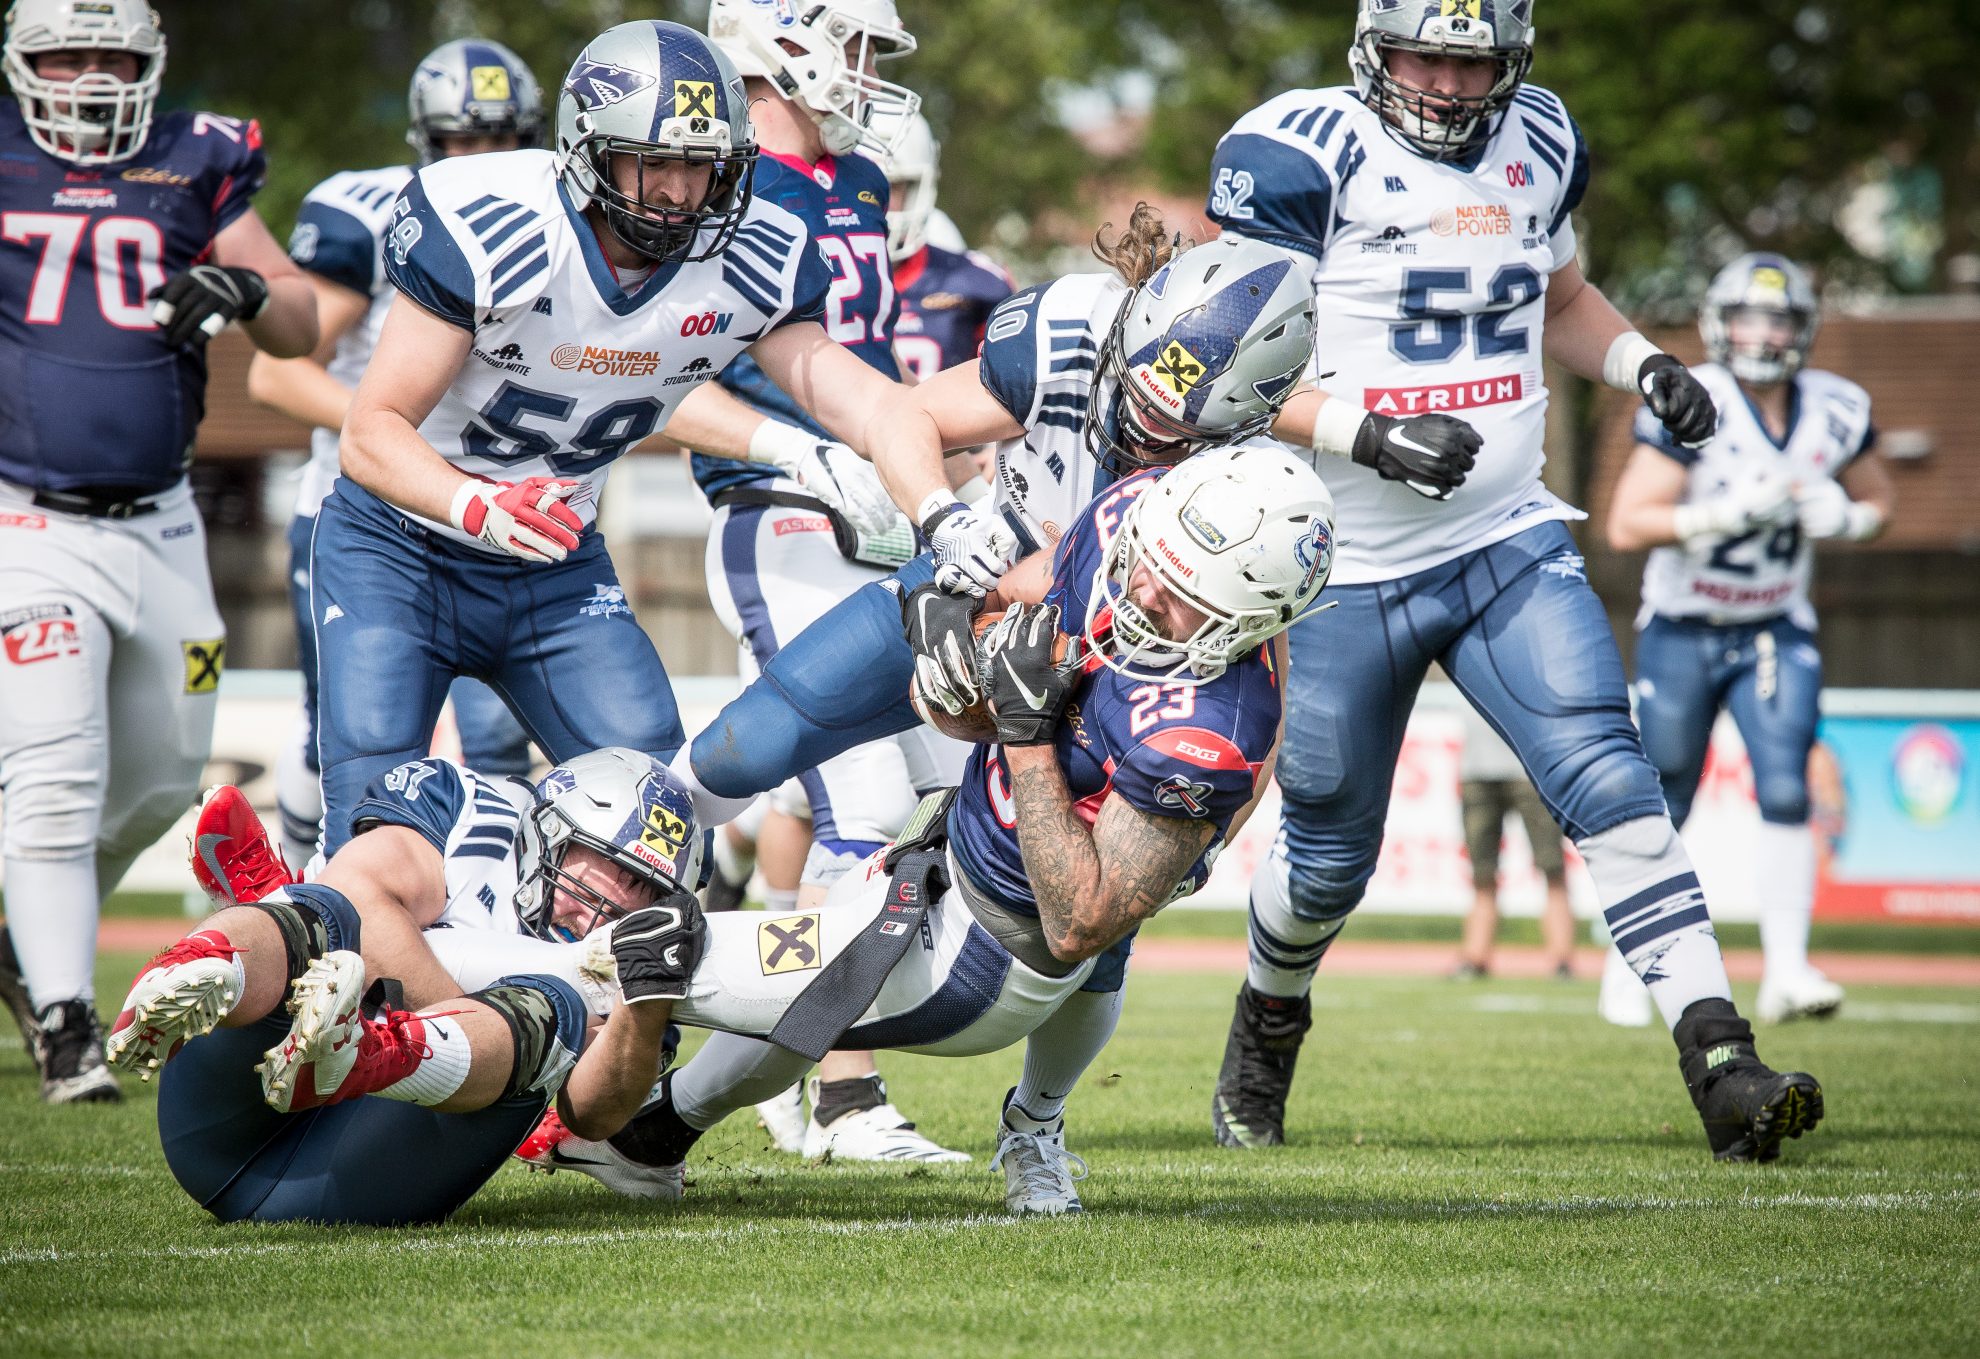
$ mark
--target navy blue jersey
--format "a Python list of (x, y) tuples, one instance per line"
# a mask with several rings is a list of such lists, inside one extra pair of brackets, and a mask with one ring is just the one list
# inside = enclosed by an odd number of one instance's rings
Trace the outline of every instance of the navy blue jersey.
[[(830, 336), (890, 379), (900, 378), (891, 343), (899, 307), (886, 246), (889, 183), (876, 165), (860, 156), (825, 157), (816, 165), (764, 152), (755, 166), (754, 197), (783, 208), (802, 220), (830, 274), (822, 325)], [(731, 362), (720, 375), (719, 383), (755, 410), (823, 437), (831, 437), (757, 366), (747, 352)], [(695, 478), (710, 497), (725, 488), (777, 475), (770, 467), (698, 454), (692, 460)]]
[(893, 268), (902, 309), (895, 330), (895, 348), (900, 362), (918, 382), (977, 357), (989, 317), (996, 306), (1015, 290), (1010, 276), (988, 258), (974, 252), (960, 253), (929, 246)]
[(162, 491), (182, 478), (204, 407), (206, 363), (202, 347), (170, 348), (150, 316), (149, 292), (210, 254), (214, 236), (245, 212), (266, 178), (258, 125), (206, 113), (174, 112), (158, 116), (140, 152), (124, 163), (83, 168), (46, 154), (33, 144), (15, 99), (0, 100), (0, 393), (0, 478), (41, 489), (66, 491), (108, 487)]
[[(1156, 683), (1097, 667), (1084, 679), (1055, 737), (1055, 750), (1079, 815), (1090, 826), (1110, 794), (1151, 815), (1211, 821), (1217, 830), (1211, 848), (1219, 846), (1235, 814), (1249, 802), (1278, 727), (1282, 703), (1267, 646), (1204, 684)], [(1036, 915), (1036, 900), (1020, 853), (1012, 788), (999, 745), (983, 745), (972, 753), (949, 824), (951, 846), (959, 864), (974, 884), (1012, 911)], [(1121, 481), (1092, 502), (1058, 544), (1047, 602), (1060, 606), (1062, 631), (1080, 635), (1097, 570), (1128, 504), (1163, 474), (1158, 468)], [(1179, 897), (1197, 889), (1208, 873), (1207, 852), (1176, 890)]]

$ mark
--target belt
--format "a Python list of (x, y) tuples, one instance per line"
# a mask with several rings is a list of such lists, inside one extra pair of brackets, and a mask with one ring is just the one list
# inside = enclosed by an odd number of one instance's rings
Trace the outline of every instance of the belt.
[(163, 495), (155, 495), (145, 498), (114, 498), (114, 494), (106, 495), (35, 490), (30, 498), (34, 506), (69, 514), (120, 520), (130, 519), (157, 511), (161, 507)]

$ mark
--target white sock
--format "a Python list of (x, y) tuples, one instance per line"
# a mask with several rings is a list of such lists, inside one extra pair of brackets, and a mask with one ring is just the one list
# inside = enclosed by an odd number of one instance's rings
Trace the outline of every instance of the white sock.
[(722, 826), (735, 819), (748, 809), (756, 795), (740, 798), (728, 797), (713, 792), (704, 786), (692, 770), (691, 745), (683, 746), (668, 767), (682, 781), (691, 798), (701, 829)]
[(1022, 1130), (1034, 1131), (1057, 1120), (1079, 1078), (1104, 1049), (1116, 1028), (1124, 999), (1124, 991), (1102, 992), (1075, 992), (1027, 1038), (1023, 1071), (1010, 1103), (1011, 1110), (1030, 1120), (1033, 1125)]
[(765, 888), (762, 894), (765, 911), (770, 914), (787, 914), (796, 911), (799, 889), (775, 889)]
[(717, 830), (713, 837), (713, 857), (716, 870), (725, 881), (734, 884), (746, 884), (754, 873), (757, 859), (756, 845), (753, 837), (744, 839), (739, 830), (740, 820)]
[(473, 1058), (472, 1046), (465, 1028), (447, 1012), (421, 1012), (408, 1021), (409, 1037), (425, 1043), (430, 1050), (406, 1077), (376, 1092), (381, 1097), (431, 1107), (442, 1103), (460, 1089), (470, 1072)]
[(9, 855), (6, 861), (6, 900), (8, 924), (33, 1006), (39, 1011), (53, 1004), (75, 998), (94, 999), (93, 978), (99, 910), (94, 852), (86, 849), (80, 857), (62, 860), (32, 859)]
[(1668, 1027), (1674, 1027), (1688, 1005), (1705, 998), (1731, 999), (1729, 984), (1703, 894), (1689, 860), (1667, 815), (1635, 819), (1580, 841), (1577, 845), (1595, 882), (1603, 914), (1617, 947), (1647, 986)]
[(669, 1080), (672, 1108), (691, 1127), (706, 1130), (729, 1114), (774, 1097), (804, 1077), (811, 1065), (804, 1057), (765, 1041), (717, 1031)]
[(324, 814), (320, 775), (309, 766), (305, 750), (307, 725), (299, 720), (297, 734), (280, 752), (275, 770), (277, 803), (280, 825), (280, 846), (285, 859), (292, 869), (299, 869), (314, 856)]
[(1246, 980), (1254, 992), (1277, 998), (1296, 999), (1308, 993), (1321, 959), (1344, 924), (1347, 916), (1331, 921), (1310, 921), (1292, 913), (1289, 891), (1289, 865), (1277, 847), (1261, 861), (1251, 882), (1248, 930), (1249, 956)]
[(1786, 825), (1762, 821), (1756, 838), (1754, 857), (1766, 980), (1777, 983), (1792, 983), (1808, 970), (1807, 948), (1811, 925), (1815, 883), (1815, 845), (1808, 824)]

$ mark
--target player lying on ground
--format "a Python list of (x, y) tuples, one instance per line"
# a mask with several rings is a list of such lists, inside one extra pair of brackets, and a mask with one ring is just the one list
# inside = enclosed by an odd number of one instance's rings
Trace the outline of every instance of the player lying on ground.
[[(540, 1120), (553, 1097), (564, 1125), (597, 1139), (616, 1131), (645, 1100), (667, 1057), (668, 997), (678, 996), (698, 957), (700, 914), (693, 897), (702, 849), (685, 793), (651, 757), (624, 749), (591, 752), (553, 770), (533, 790), (516, 780), (489, 781), (444, 760), (420, 760), (391, 771), (356, 809), (352, 837), (316, 882), (281, 885), (255, 902), (226, 906), (142, 969), (105, 1045), (112, 1063), (144, 1076), (162, 1067), (158, 1122), (167, 1162), (184, 1189), (220, 1220), (297, 1220), (384, 1225), (443, 1220), (470, 1198)], [(580, 941), (607, 920), (618, 927), (605, 947), (566, 949), (519, 934), (526, 927)], [(240, 869), (245, 843), (210, 848), (224, 869)], [(252, 823), (254, 858), (269, 860), (264, 830)], [(367, 977), (396, 981), (367, 997)], [(547, 954), (564, 974), (530, 966)]]
[[(669, 1082), (662, 1100), (611, 1141), (622, 1154), (657, 1167), (677, 1167), (705, 1128), (786, 1085), (807, 1059), (790, 1045), (821, 1041), (958, 1056), (996, 1051), (1033, 1033), (1087, 986), (1114, 946), (1163, 905), (1197, 888), (1237, 814), (1248, 806), (1279, 725), (1278, 675), (1267, 643), (1311, 607), (1325, 582), (1331, 554), (1331, 500), (1313, 469), (1275, 445), (1204, 452), (1171, 471), (1146, 470), (1107, 490), (1072, 521), (1056, 552), (1052, 583), (1042, 605), (1014, 605), (986, 634), (982, 661), (996, 743), (978, 746), (945, 818), (844, 878), (819, 911), (771, 920), (714, 916), (703, 962), (675, 1018), (722, 1030)], [(1080, 1204), (1058, 1114), (1035, 1117), (1007, 1100), (996, 1161), (1007, 1169), (1007, 1203), (1015, 1212), (1076, 1212)], [(858, 991), (861, 950), (892, 941), (898, 960), (831, 1037), (816, 1012)]]

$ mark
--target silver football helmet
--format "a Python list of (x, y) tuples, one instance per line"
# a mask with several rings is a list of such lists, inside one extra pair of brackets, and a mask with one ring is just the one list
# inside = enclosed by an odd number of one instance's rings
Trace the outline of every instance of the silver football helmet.
[[(1327, 582), (1333, 559), (1333, 499), (1311, 464), (1275, 443), (1260, 442), (1199, 453), (1173, 468), (1130, 503), (1093, 579), (1083, 633), (1087, 646), (1107, 666), (1131, 678), (1196, 685), (1215, 678), (1233, 663), (1298, 620), (1312, 607)], [(1200, 612), (1204, 621), (1188, 638), (1167, 637), (1133, 600), (1133, 577), (1144, 567), (1170, 596)]]
[[(157, 12), (142, 0), (19, 0), (7, 11), (3, 65), (33, 141), (43, 152), (81, 166), (111, 164), (136, 155), (149, 135), (166, 61), (166, 42)], [(35, 57), (52, 52), (89, 49), (130, 52), (138, 58), (138, 74), (128, 82), (106, 72), (92, 72), (62, 82), (41, 77), (35, 69)]]
[[(1738, 379), (1763, 387), (1788, 380), (1802, 367), (1819, 327), (1819, 305), (1808, 275), (1793, 262), (1775, 253), (1749, 253), (1730, 262), (1712, 279), (1698, 320), (1709, 360), (1725, 365)], [(1756, 334), (1735, 334), (1754, 322)]]
[(1311, 359), (1315, 348), (1316, 316), (1313, 289), (1284, 252), (1258, 242), (1227, 236), (1179, 253), (1130, 294), (1103, 342), (1096, 377), (1110, 388), (1088, 413), (1085, 437), (1090, 454), (1117, 476), (1148, 466), (1173, 464), (1203, 448), (1240, 441), (1269, 427)]
[[(557, 112), (557, 172), (577, 209), (596, 203), (608, 227), (623, 244), (658, 262), (703, 260), (723, 251), (748, 212), (757, 147), (740, 76), (726, 56), (703, 35), (673, 22), (641, 20), (621, 24), (594, 38), (577, 57), (561, 89)], [(712, 167), (708, 187), (699, 207), (662, 211), (645, 204), (645, 165), (656, 157)], [(631, 156), (641, 169), (636, 191), (628, 195), (615, 185), (610, 171), (613, 156)]]
[(917, 42), (902, 24), (893, 0), (711, 0), (708, 34), (746, 77), (766, 79), (781, 95), (803, 107), (819, 128), (824, 147), (836, 156), (859, 148), (885, 157), (896, 148), (888, 139), (902, 134), (904, 125), (884, 118), (909, 115), (919, 110), (920, 97), (898, 83), (882, 80), (867, 67), (914, 52)]
[[(1380, 113), (1391, 132), (1424, 157), (1440, 161), (1464, 155), (1491, 135), (1495, 119), (1510, 103), (1529, 70), (1533, 57), (1532, 0), (1361, 0), (1348, 65), (1361, 98)], [(1432, 95), (1396, 79), (1388, 70), (1387, 53), (1400, 50), (1434, 56), (1491, 59), (1496, 65), (1491, 89), (1479, 97)]]
[[(940, 147), (926, 118), (917, 111), (903, 118), (897, 111), (876, 115), (873, 130), (878, 137), (896, 148), (879, 161), (901, 206), (890, 206), (887, 214), (889, 258), (897, 264), (914, 256), (928, 243), (928, 229), (936, 205)], [(897, 130), (893, 125), (897, 121), (905, 125)]]
[[(581, 845), (605, 857), (640, 883), (652, 886), (656, 901), (696, 891), (700, 882), (704, 843), (688, 790), (664, 764), (647, 754), (615, 746), (590, 752), (553, 768), (535, 785), (535, 799), (520, 824), (516, 911), (524, 927), (545, 938), (572, 939), (626, 912), (629, 903), (612, 900), (566, 872), (565, 857), (571, 845)], [(586, 931), (571, 930), (554, 922), (554, 901), (559, 890), (592, 911)]]
[(514, 135), (519, 147), (535, 147), (542, 141), (543, 103), (540, 85), (526, 64), (503, 44), (478, 38), (450, 41), (424, 57), (417, 67), (408, 92), (409, 126), (407, 138), (423, 166), (443, 154), (434, 139), (462, 135)]

